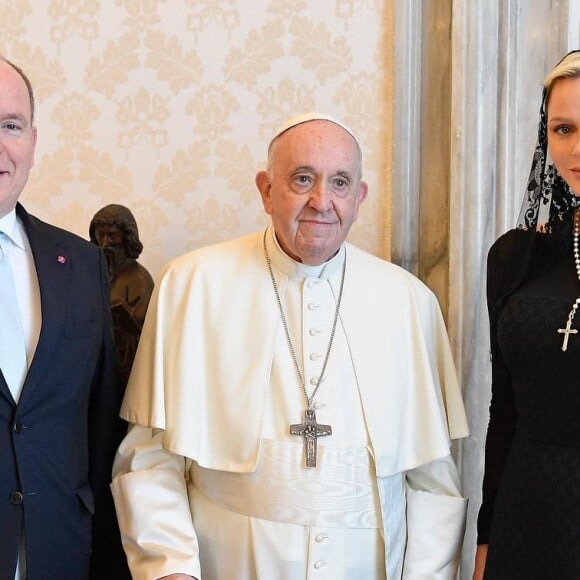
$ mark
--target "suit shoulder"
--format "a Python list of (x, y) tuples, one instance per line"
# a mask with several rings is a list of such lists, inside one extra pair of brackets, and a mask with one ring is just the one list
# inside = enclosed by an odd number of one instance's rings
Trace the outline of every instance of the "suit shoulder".
[(34, 231), (40, 233), (58, 243), (64, 244), (67, 248), (98, 255), (100, 250), (96, 245), (76, 234), (67, 230), (44, 221), (32, 215), (28, 214), (29, 227)]

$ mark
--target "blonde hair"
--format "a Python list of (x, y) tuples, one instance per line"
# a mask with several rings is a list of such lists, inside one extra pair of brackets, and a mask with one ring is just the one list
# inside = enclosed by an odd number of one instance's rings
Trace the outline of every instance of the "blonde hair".
[(544, 81), (544, 87), (546, 91), (546, 104), (547, 104), (552, 90), (556, 82), (562, 79), (580, 77), (580, 49), (569, 53), (559, 62), (547, 76)]

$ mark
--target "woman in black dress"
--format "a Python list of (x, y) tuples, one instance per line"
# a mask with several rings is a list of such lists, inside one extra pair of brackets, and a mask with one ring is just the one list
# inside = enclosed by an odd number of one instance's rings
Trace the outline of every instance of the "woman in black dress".
[(498, 239), (489, 252), (487, 294), (491, 330), (492, 374), (492, 397), (486, 446), (482, 504), (478, 520), (478, 544), (474, 580), (580, 580), (580, 312), (580, 209), (580, 141), (580, 50), (566, 56), (546, 78), (541, 109), (538, 140), (527, 190), (517, 229), (510, 231)]

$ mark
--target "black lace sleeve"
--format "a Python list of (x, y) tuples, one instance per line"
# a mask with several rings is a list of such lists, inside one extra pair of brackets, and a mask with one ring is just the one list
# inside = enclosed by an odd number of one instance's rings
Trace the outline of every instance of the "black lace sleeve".
[(502, 355), (497, 338), (497, 324), (500, 317), (505, 299), (520, 285), (525, 276), (530, 258), (535, 233), (521, 230), (512, 230), (500, 238), (492, 247), (488, 255), (487, 270), (487, 298), (490, 326), (490, 337), (492, 368), (492, 395), (490, 409), (490, 417), (485, 449), (485, 471), (483, 483), (482, 502), (478, 518), (478, 544), (488, 544), (490, 527), (496, 493), (498, 489), (513, 436), (517, 417), (510, 374)]

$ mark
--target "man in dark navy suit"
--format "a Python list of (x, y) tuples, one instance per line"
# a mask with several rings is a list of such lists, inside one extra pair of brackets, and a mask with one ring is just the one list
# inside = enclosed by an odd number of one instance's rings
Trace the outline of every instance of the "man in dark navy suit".
[(0, 259), (1, 265), (0, 290), (12, 289), (11, 294), (0, 293), (0, 486), (0, 580), (81, 580), (88, 579), (119, 580), (130, 577), (121, 546), (109, 487), (113, 456), (126, 426), (117, 418), (123, 390), (112, 332), (107, 265), (99, 248), (72, 234), (45, 223), (28, 214), (18, 202), (33, 163), (36, 140), (33, 90), (23, 71), (0, 56)]

